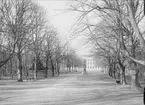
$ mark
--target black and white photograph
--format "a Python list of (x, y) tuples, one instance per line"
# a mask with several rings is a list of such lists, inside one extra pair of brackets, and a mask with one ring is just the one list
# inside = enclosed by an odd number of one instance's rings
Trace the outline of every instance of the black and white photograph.
[(145, 0), (0, 0), (0, 105), (145, 105)]

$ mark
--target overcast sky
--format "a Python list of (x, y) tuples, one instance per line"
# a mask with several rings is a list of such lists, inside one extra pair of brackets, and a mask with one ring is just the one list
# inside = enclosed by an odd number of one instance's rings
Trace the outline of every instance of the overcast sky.
[[(52, 24), (58, 29), (59, 34), (60, 38), (64, 41), (69, 40), (71, 38), (70, 35), (72, 30), (71, 30), (73, 25), (74, 25), (77, 19), (78, 15), (76, 12), (65, 12), (64, 14), (65, 9), (67, 9), (68, 8), (70, 3), (72, 2), (68, 0), (36, 0), (34, 1), (38, 3), (38, 4), (44, 8), (48, 16), (48, 19), (51, 23)], [(69, 41), (70, 42), (70, 46), (74, 49), (76, 50), (79, 55), (84, 55), (89, 54), (89, 52), (90, 46), (86, 46), (86, 44), (84, 47), (84, 37), (78, 37), (73, 40)]]

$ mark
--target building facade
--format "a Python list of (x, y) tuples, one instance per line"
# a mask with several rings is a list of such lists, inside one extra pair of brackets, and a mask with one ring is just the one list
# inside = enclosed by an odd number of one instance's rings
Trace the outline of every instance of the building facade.
[(91, 57), (87, 57), (85, 58), (86, 62), (86, 68), (88, 69), (92, 69), (96, 68), (96, 65), (95, 60)]

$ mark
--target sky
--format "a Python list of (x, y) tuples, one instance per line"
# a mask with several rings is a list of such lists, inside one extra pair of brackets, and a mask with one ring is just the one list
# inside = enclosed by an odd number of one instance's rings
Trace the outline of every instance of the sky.
[(71, 48), (75, 49), (77, 54), (81, 56), (87, 55), (91, 53), (89, 52), (91, 47), (89, 46), (91, 45), (84, 45), (85, 36), (84, 38), (84, 36), (80, 36), (71, 40), (72, 38), (71, 36), (72, 28), (77, 20), (78, 16), (79, 16), (78, 13), (74, 12), (65, 12), (66, 9), (69, 8), (69, 4), (70, 5), (72, 1), (66, 0), (33, 0), (36, 2), (42, 7), (43, 7), (47, 15), (48, 20), (53, 24), (53, 26), (57, 28), (58, 32), (60, 37), (63, 42), (68, 41), (69, 41), (69, 46), (71, 46)]

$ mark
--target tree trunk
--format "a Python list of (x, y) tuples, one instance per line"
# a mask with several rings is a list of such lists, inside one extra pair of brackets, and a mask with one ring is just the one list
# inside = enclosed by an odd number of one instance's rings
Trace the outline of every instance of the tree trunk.
[(127, 84), (126, 80), (125, 71), (124, 69), (121, 74), (121, 84), (123, 85)]
[(17, 70), (18, 68), (17, 76), (18, 74), (18, 82), (23, 82), (22, 75), (22, 58), (20, 53), (18, 53), (18, 59), (17, 60), (18, 66)]
[(45, 78), (49, 77), (48, 76), (48, 56), (46, 56), (46, 63), (45, 74)]
[(29, 69), (30, 68), (26, 67), (26, 79), (28, 79), (29, 73)]
[(69, 65), (69, 72), (71, 72), (71, 67)]
[(139, 70), (134, 70), (131, 76), (131, 81), (132, 79), (131, 84), (132, 86), (137, 88), (141, 88), (139, 81), (139, 76), (138, 78)]
[[(73, 66), (72, 64), (72, 66), (72, 73), (74, 69)], [(86, 70), (85, 69), (85, 71), (86, 71)]]
[(127, 84), (126, 80), (125, 71), (125, 66), (124, 68), (123, 64), (119, 63), (121, 71), (121, 76), (120, 74), (121, 78), (120, 76), (121, 80), (121, 84), (123, 85)]
[(49, 77), (48, 76), (48, 68), (46, 68), (45, 71), (45, 78)]
[(10, 67), (11, 73), (10, 73), (13, 80), (13, 66), (12, 59), (10, 59)]
[(54, 66), (55, 74), (57, 74), (57, 64), (56, 62)]
[(60, 70), (59, 63), (57, 63), (57, 74), (59, 75), (60, 74)]
[(7, 76), (7, 69), (6, 65), (8, 64), (5, 64), (3, 70), (3, 76)]
[(115, 80), (116, 78), (116, 74), (115, 76), (116, 72), (115, 63), (113, 65), (113, 76)]
[(113, 77), (112, 74), (112, 69), (110, 65), (109, 70), (109, 76), (112, 77)]
[(48, 65), (45, 69), (45, 78), (49, 77), (48, 76)]
[(54, 65), (51, 57), (50, 56), (51, 63), (52, 75), (52, 77), (54, 77), (55, 71)]
[(52, 64), (52, 77), (54, 77), (54, 71), (55, 73), (54, 67)]
[(37, 80), (37, 58), (35, 57), (34, 70), (34, 80)]
[(58, 72), (57, 70), (59, 76), (60, 74), (60, 67), (58, 67)]

